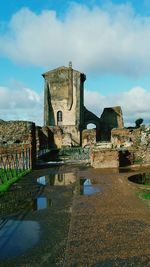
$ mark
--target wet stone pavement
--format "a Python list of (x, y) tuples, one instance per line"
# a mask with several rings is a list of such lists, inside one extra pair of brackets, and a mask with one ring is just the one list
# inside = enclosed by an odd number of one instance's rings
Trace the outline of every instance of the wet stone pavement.
[(135, 192), (139, 189), (139, 185), (134, 183), (127, 178), (135, 173), (133, 172), (119, 172), (115, 170), (96, 170), (89, 167), (81, 166), (60, 166), (56, 167), (34, 171), (12, 186), (8, 193), (0, 197), (0, 267), (53, 267), (57, 266), (66, 267), (99, 267), (124, 266), (150, 266), (150, 209), (144, 202), (137, 198)]
[(64, 254), (66, 245), (71, 214), (71, 209), (74, 189), (75, 187), (75, 175), (66, 170), (67, 174), (61, 173), (58, 167), (34, 171), (12, 186), (9, 192), (0, 197), (0, 266), (5, 267), (5, 266), (14, 267), (32, 267), (40, 266), (44, 267), (55, 266), (63, 266)]
[(150, 208), (134, 194), (139, 190), (139, 185), (133, 183), (128, 180), (128, 177), (134, 173), (118, 173), (112, 170), (107, 170), (103, 171), (90, 169), (82, 175), (94, 179), (95, 183), (101, 185), (102, 191), (90, 196), (78, 196), (74, 198), (69, 236), (67, 246), (66, 257), (64, 267), (89, 267), (133, 266), (150, 266)]

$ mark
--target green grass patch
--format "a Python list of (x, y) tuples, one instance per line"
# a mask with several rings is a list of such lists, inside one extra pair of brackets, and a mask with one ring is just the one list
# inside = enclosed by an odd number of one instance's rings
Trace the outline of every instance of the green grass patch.
[[(24, 176), (30, 172), (31, 172), (31, 169), (27, 170), (19, 170), (19, 172), (15, 172), (17, 171), (14, 169), (9, 169), (6, 171), (5, 171), (2, 169), (0, 169), (0, 176), (2, 183), (0, 185), (0, 193), (6, 192), (9, 188), (11, 185)], [(7, 178), (10, 177), (9, 179)]]
[(140, 199), (145, 200), (150, 200), (150, 192), (148, 191), (146, 192), (137, 192), (136, 194)]
[(143, 184), (146, 186), (150, 186), (150, 182), (147, 182)]

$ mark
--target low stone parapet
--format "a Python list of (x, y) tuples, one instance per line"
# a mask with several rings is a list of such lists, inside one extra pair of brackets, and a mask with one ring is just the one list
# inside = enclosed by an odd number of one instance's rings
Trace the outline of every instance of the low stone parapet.
[(95, 148), (91, 150), (91, 166), (95, 168), (119, 168), (119, 152), (117, 150), (109, 149), (95, 149)]

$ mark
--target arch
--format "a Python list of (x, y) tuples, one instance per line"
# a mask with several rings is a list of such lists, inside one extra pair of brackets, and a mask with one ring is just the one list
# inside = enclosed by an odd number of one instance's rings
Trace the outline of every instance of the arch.
[[(84, 129), (86, 129), (90, 130), (95, 129), (96, 131), (96, 140), (97, 142), (100, 141), (100, 126), (99, 121), (93, 120), (88, 120), (90, 121), (86, 121), (84, 124)], [(96, 127), (88, 128), (88, 127), (88, 125), (93, 125)]]
[(92, 129), (96, 128), (96, 124), (92, 122), (91, 122), (87, 124), (86, 127), (88, 129)]
[(84, 120), (83, 129), (87, 129), (87, 125), (92, 124), (94, 124), (96, 127), (95, 126), (96, 130), (96, 141), (100, 141), (100, 118), (99, 118), (94, 114), (88, 110), (84, 107)]
[(57, 113), (57, 125), (63, 124), (62, 123), (63, 119), (63, 115), (62, 111), (59, 110)]

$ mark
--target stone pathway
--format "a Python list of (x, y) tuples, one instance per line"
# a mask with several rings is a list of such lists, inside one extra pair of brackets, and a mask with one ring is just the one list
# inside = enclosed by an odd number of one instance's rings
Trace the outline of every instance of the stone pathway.
[(71, 222), (68, 240), (66, 256), (64, 267), (89, 267), (136, 266), (150, 266), (150, 209), (145, 204), (145, 203), (136, 197), (135, 192), (138, 191), (138, 186), (128, 181), (129, 173), (123, 174), (119, 174), (112, 171), (103, 171), (90, 169), (90, 170), (79, 173), (79, 176), (91, 178), (95, 182), (101, 187), (102, 192), (87, 196), (76, 196), (74, 199)]

